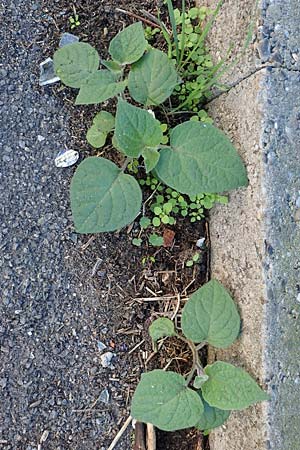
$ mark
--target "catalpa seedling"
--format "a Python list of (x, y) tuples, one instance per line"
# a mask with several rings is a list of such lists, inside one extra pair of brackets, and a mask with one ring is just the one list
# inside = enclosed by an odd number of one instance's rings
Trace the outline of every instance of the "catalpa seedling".
[(220, 426), (226, 421), (233, 410), (241, 410), (253, 404), (270, 399), (268, 394), (262, 390), (253, 378), (245, 371), (226, 362), (218, 361), (203, 368), (199, 356), (198, 349), (206, 345), (211, 345), (216, 348), (227, 348), (238, 338), (240, 331), (240, 317), (234, 301), (222, 285), (217, 280), (212, 280), (192, 294), (182, 312), (182, 335), (175, 327), (173, 322), (167, 318), (159, 318), (150, 325), (149, 332), (155, 347), (158, 340), (167, 337), (176, 337), (188, 345), (193, 356), (192, 369), (186, 378), (177, 373), (159, 369), (143, 374), (133, 397), (131, 413), (136, 420), (147, 423), (152, 423), (161, 430), (173, 431), (191, 427), (195, 427), (207, 434), (212, 429)]
[[(113, 146), (126, 157), (126, 162), (121, 168), (107, 159), (93, 156), (86, 159), (78, 166), (71, 183), (71, 207), (76, 230), (80, 233), (96, 233), (118, 230), (134, 221), (141, 209), (142, 199), (141, 189), (133, 174), (126, 174), (127, 166), (135, 159), (143, 162), (146, 172), (155, 176), (158, 181), (181, 194), (197, 196), (201, 191), (212, 195), (247, 185), (246, 171), (241, 159), (228, 138), (219, 130), (211, 124), (191, 121), (184, 122), (176, 126), (165, 135), (166, 125), (161, 123), (148, 111), (149, 107), (158, 108), (171, 96), (179, 82), (186, 82), (181, 77), (175, 62), (160, 50), (150, 47), (144, 35), (143, 25), (139, 22), (127, 27), (113, 38), (109, 46), (110, 60), (100, 60), (97, 50), (88, 44), (80, 42), (71, 44), (57, 50), (54, 55), (54, 65), (56, 73), (65, 85), (79, 90), (75, 103), (79, 105), (86, 104), (99, 104), (116, 96), (118, 99), (115, 117), (103, 109), (95, 116), (87, 134), (88, 141), (95, 149), (105, 146), (108, 135), (113, 133), (112, 140)], [(171, 224), (175, 222), (168, 205), (159, 210), (157, 205), (153, 226), (158, 226), (158, 222)], [(191, 212), (191, 220), (201, 219), (202, 209)], [(141, 106), (133, 106), (128, 99), (129, 95)], [(124, 90), (128, 90), (125, 96), (128, 100), (124, 100)]]

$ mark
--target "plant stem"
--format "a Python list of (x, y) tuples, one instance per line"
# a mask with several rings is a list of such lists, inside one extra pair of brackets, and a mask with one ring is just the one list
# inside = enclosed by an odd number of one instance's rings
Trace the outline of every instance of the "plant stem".
[(123, 173), (126, 169), (128, 165), (133, 158), (129, 157), (127, 157), (123, 164), (121, 168), (121, 170)]
[[(187, 344), (192, 352), (193, 358), (193, 363), (191, 371), (187, 378), (186, 383), (187, 387), (188, 386), (192, 379), (196, 371), (198, 375), (203, 375), (204, 373), (202, 365), (200, 361), (200, 360), (197, 348), (194, 343), (190, 340), (189, 340), (178, 334), (177, 333), (177, 337), (181, 340)], [(202, 346), (206, 345), (204, 344), (204, 342)]]

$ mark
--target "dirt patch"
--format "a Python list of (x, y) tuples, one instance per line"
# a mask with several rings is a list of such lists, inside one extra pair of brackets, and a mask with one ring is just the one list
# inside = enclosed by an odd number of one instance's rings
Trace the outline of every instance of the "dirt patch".
[[(148, 334), (148, 327), (152, 319), (164, 315), (172, 317), (181, 309), (187, 296), (208, 279), (208, 252), (206, 247), (201, 253), (201, 263), (189, 269), (185, 265), (186, 260), (197, 250), (196, 243), (201, 236), (209, 242), (207, 225), (204, 221), (195, 225), (184, 219), (179, 219), (175, 227), (175, 239), (172, 249), (136, 248), (131, 243), (134, 226), (113, 234), (102, 234), (94, 237), (78, 235), (70, 228), (73, 245), (66, 245), (65, 258), (67, 268), (73, 272), (82, 293), (82, 308), (90, 312), (90, 319), (85, 315), (85, 320), (93, 320), (94, 355), (93, 362), (88, 357), (86, 370), (91, 380), (95, 394), (94, 401), (75, 412), (86, 424), (71, 446), (76, 449), (82, 448), (77, 443), (82, 436), (86, 437), (86, 448), (93, 448), (92, 442), (105, 449), (129, 414), (130, 400), (142, 372), (155, 367), (164, 367), (185, 372), (189, 367), (190, 356), (187, 350), (173, 342), (174, 346), (167, 343), (160, 353), (149, 360), (151, 353), (151, 344)], [(139, 14), (142, 8), (156, 15), (158, 1), (105, 1), (98, 2), (90, 1), (73, 3), (81, 24), (72, 32), (96, 47), (102, 58), (107, 57), (106, 49), (111, 38), (122, 28), (133, 21), (129, 16), (115, 12), (117, 7)], [(71, 129), (71, 140), (68, 147), (79, 150), (82, 158), (98, 152), (88, 147), (85, 135), (93, 116), (100, 108), (95, 106), (73, 106), (74, 91), (56, 84), (47, 90), (66, 104), (69, 114), (69, 123), (64, 124)], [(61, 32), (70, 31), (69, 18), (73, 13), (72, 5), (61, 0), (50, 7), (45, 3), (43, 10), (54, 21), (49, 23), (47, 45), (44, 49), (44, 56), (50, 56), (58, 45)], [(178, 433), (159, 433), (158, 450), (187, 450), (203, 448), (202, 438), (197, 432), (188, 430)], [(103, 369), (100, 364), (100, 353), (96, 347), (102, 341), (114, 355), (113, 369)], [(106, 406), (97, 402), (98, 394), (105, 388), (110, 394), (110, 401)], [(118, 448), (127, 450), (132, 446), (129, 428)], [(90, 432), (90, 426), (96, 419), (101, 431), (93, 441)], [(149, 256), (155, 256), (155, 263), (150, 261)], [(108, 110), (114, 105), (110, 102), (106, 105)], [(86, 388), (82, 380), (82, 391)]]

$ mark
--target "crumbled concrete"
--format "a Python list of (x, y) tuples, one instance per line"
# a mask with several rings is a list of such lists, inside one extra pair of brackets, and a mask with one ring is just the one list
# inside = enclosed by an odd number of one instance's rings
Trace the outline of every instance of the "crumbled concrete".
[[(243, 332), (238, 342), (226, 351), (211, 352), (210, 358), (224, 359), (247, 369), (263, 386), (267, 386), (272, 401), (232, 415), (226, 426), (213, 432), (210, 438), (211, 450), (297, 450), (299, 446), (300, 405), (296, 400), (300, 395), (300, 352), (299, 339), (300, 285), (299, 280), (300, 204), (300, 82), (300, 73), (297, 43), (299, 38), (300, 6), (298, 1), (266, 0), (259, 6), (256, 37), (247, 54), (247, 65), (240, 62), (233, 79), (235, 86), (210, 104), (210, 111), (216, 122), (232, 139), (247, 165), (249, 180), (249, 187), (230, 194), (230, 205), (217, 207), (211, 215), (212, 275), (222, 281), (232, 293), (239, 307), (243, 321)], [(218, 20), (217, 32), (211, 36), (214, 49), (219, 48), (221, 39), (225, 46), (235, 36), (247, 33), (247, 21), (241, 18), (253, 8), (255, 1), (227, 0), (224, 6), (225, 10)], [(231, 81), (229, 73), (227, 80)]]

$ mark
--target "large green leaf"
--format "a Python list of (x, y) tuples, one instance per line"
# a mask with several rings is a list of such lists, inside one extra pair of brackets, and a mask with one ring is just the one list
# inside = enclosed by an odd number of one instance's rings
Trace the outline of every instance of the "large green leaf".
[(182, 313), (182, 329), (186, 337), (194, 342), (205, 342), (218, 348), (225, 348), (231, 345), (236, 339), (240, 330), (240, 318), (235, 304), (226, 289), (216, 280), (212, 280), (192, 294), (185, 306)]
[(81, 86), (75, 102), (76, 105), (87, 104), (97, 104), (103, 102), (108, 99), (115, 96), (120, 93), (123, 92), (127, 85), (127, 81), (117, 82), (115, 75), (111, 72), (107, 70), (98, 70), (84, 80)]
[(93, 233), (111, 231), (119, 229), (133, 221), (137, 215), (141, 207), (142, 195), (140, 188), (136, 180), (132, 176), (125, 174), (113, 163), (107, 159), (95, 157), (88, 157), (79, 166), (73, 177), (71, 184), (71, 206), (76, 230), (80, 233)]
[(75, 88), (79, 88), (87, 77), (98, 70), (100, 58), (96, 50), (87, 43), (78, 42), (67, 45), (57, 50), (54, 54), (54, 68), (57, 75), (65, 85)]
[(109, 52), (113, 59), (113, 60), (122, 65), (125, 64), (130, 64), (135, 62), (141, 58), (145, 51), (148, 45), (144, 35), (144, 31), (141, 22), (137, 22), (127, 27), (111, 40), (109, 48)]
[(192, 121), (188, 121), (179, 125), (172, 130), (170, 138), (170, 147), (161, 149), (159, 162), (156, 167), (156, 171), (160, 179), (166, 184), (182, 193), (191, 195), (195, 195), (200, 192), (213, 193), (227, 191), (238, 187), (247, 185), (247, 177), (246, 170), (241, 159), (233, 146), (227, 137), (219, 130), (212, 125)]
[(150, 336), (154, 342), (164, 337), (168, 337), (175, 336), (176, 334), (174, 324), (170, 319), (166, 318), (161, 318), (157, 319), (151, 324), (149, 328), (149, 332)]
[(155, 370), (143, 375), (133, 397), (132, 404), (131, 415), (136, 419), (142, 422), (153, 424), (162, 430), (169, 431), (178, 430), (194, 426), (196, 424), (204, 410), (203, 404), (199, 395), (194, 391), (186, 386), (186, 382), (185, 378), (178, 374), (173, 372), (166, 372), (162, 370)]
[(251, 376), (245, 371), (230, 364), (220, 361), (206, 367), (204, 370), (209, 377), (208, 381), (202, 385), (202, 395), (209, 405), (224, 410), (241, 410), (255, 403), (269, 399), (268, 394), (262, 390)]
[(116, 117), (115, 134), (120, 149), (128, 156), (135, 157), (135, 158), (139, 157), (144, 150), (149, 147), (155, 147), (159, 145), (163, 136), (159, 121), (154, 118), (148, 111), (134, 106), (121, 99), (118, 102)]
[(230, 415), (230, 411), (223, 410), (210, 406), (203, 398), (199, 390), (199, 393), (204, 406), (204, 412), (199, 419), (195, 427), (203, 431), (206, 430), (210, 430), (216, 428), (220, 426), (227, 420)]
[(145, 105), (157, 105), (162, 103), (172, 94), (173, 90), (178, 83), (179, 78), (172, 62), (165, 53), (156, 49), (152, 49), (147, 53), (137, 62), (132, 67), (129, 75), (128, 84), (130, 94), (134, 100)]

